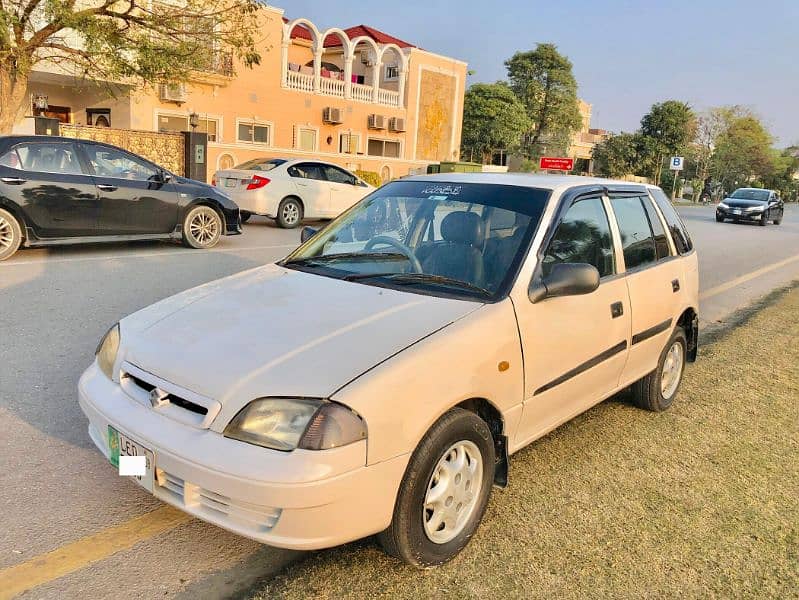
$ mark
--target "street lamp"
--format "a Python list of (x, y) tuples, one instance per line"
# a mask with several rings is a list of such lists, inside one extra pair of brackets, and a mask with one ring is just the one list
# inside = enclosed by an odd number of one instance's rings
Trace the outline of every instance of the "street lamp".
[(189, 116), (189, 124), (192, 129), (193, 132), (199, 124), (199, 116), (196, 112), (192, 112)]

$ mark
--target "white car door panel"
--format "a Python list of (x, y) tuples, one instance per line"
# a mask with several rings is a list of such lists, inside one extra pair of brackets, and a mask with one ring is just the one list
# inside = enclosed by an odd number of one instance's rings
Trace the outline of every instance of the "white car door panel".
[(288, 171), (297, 190), (297, 194), (302, 201), (306, 218), (316, 218), (329, 216), (330, 212), (331, 194), (330, 186), (325, 177), (323, 169), (324, 165), (318, 163), (304, 162), (289, 167)]

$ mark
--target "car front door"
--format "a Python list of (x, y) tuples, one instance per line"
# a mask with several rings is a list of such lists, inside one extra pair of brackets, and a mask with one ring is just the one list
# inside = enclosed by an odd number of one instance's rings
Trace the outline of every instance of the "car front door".
[(98, 221), (99, 207), (97, 192), (93, 180), (80, 160), (76, 146), (71, 140), (43, 140), (17, 143), (0, 158), (0, 192), (20, 206), (36, 235), (41, 238), (81, 237), (95, 235)]
[(324, 171), (324, 164), (309, 162), (303, 162), (289, 167), (288, 172), (291, 177), (303, 204), (305, 218), (327, 217), (331, 215), (331, 190)]
[(330, 165), (325, 165), (325, 172), (331, 188), (331, 216), (336, 216), (346, 210), (361, 199), (365, 195), (364, 190), (356, 176), (338, 167)]
[(137, 156), (117, 148), (90, 142), (81, 142), (87, 161), (92, 168), (100, 202), (98, 229), (100, 235), (164, 234), (173, 231), (178, 221), (178, 195), (174, 181), (164, 181), (162, 175), (163, 171), (155, 165)]
[(526, 444), (612, 394), (616, 389), (627, 358), (630, 332), (630, 310), (627, 287), (623, 277), (618, 276), (614, 238), (611, 232), (606, 199), (597, 194), (567, 199), (568, 209), (561, 208), (562, 218), (549, 241), (545, 240), (534, 278), (547, 275), (555, 263), (587, 263), (596, 267), (600, 274), (600, 286), (590, 294), (547, 298), (534, 304), (526, 297), (514, 299), (524, 357), (525, 391), (522, 415), (516, 437), (516, 447)]

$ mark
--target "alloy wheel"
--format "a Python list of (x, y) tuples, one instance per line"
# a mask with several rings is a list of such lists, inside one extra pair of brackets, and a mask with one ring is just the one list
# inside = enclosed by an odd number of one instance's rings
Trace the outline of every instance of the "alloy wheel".
[(661, 374), (661, 393), (664, 399), (669, 399), (676, 391), (681, 379), (684, 362), (684, 351), (683, 346), (679, 341), (675, 341), (669, 349), (665, 357)]
[(192, 237), (198, 244), (207, 245), (219, 236), (219, 226), (218, 217), (214, 214), (203, 211), (196, 214), (192, 219), (189, 225), (189, 232)]
[(297, 205), (293, 202), (286, 202), (282, 208), (281, 215), (283, 222), (289, 225), (293, 225), (297, 223), (299, 219), (299, 209)]
[(0, 252), (10, 249), (15, 242), (14, 230), (11, 223), (0, 214)]

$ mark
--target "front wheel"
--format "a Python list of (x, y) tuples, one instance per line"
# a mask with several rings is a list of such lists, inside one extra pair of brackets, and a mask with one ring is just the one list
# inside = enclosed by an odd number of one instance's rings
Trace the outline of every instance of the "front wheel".
[(391, 524), (378, 538), (385, 551), (411, 565), (421, 568), (436, 566), (451, 560), (464, 548), (475, 532), (483, 516), (492, 488), (495, 464), (495, 451), (492, 435), (487, 424), (474, 413), (455, 407), (443, 415), (428, 431), (411, 457), (399, 489)]
[(687, 339), (683, 327), (676, 327), (660, 356), (657, 368), (653, 372), (634, 383), (632, 387), (633, 401), (640, 408), (656, 412), (666, 411), (671, 405), (678, 392), (683, 376), (687, 353)]
[(183, 229), (183, 241), (186, 246), (198, 249), (205, 249), (213, 247), (218, 243), (222, 233), (222, 221), (220, 216), (213, 208), (206, 206), (197, 206), (191, 209), (184, 220)]
[(720, 216), (721, 215), (716, 215), (715, 220), (716, 218), (716, 222), (724, 222), (724, 217)]
[(764, 227), (765, 226), (767, 225), (768, 219), (766, 214), (764, 214), (759, 222), (759, 225)]
[(0, 209), (0, 261), (10, 258), (18, 249), (22, 240), (22, 231), (19, 223), (13, 215), (6, 210)]
[(302, 220), (303, 216), (303, 206), (297, 198), (290, 197), (282, 200), (278, 208), (276, 220), (277, 224), (282, 228), (294, 228), (298, 226)]

